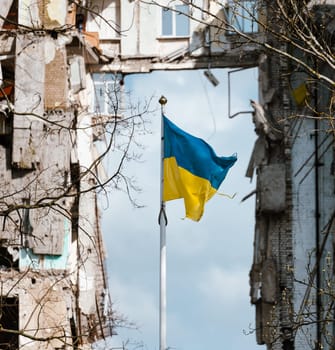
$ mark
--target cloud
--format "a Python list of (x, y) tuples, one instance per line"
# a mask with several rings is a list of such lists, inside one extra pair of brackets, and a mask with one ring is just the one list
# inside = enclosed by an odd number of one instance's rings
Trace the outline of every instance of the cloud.
[(246, 299), (246, 290), (248, 290), (248, 271), (244, 269), (228, 269), (213, 265), (207, 268), (202, 274), (201, 278), (199, 278), (199, 283), (198, 287), (202, 293), (204, 297), (215, 302), (216, 307), (220, 307), (224, 306), (229, 309), (234, 310), (242, 301)]
[[(140, 92), (140, 96), (149, 96), (156, 95), (152, 102), (159, 107), (158, 100), (162, 94), (168, 99), (165, 109), (167, 116), (181, 127), (187, 131), (205, 139), (224, 130), (233, 130), (234, 124), (244, 122), (247, 118), (251, 126), (251, 115), (241, 115), (242, 119), (228, 120), (228, 77), (227, 70), (219, 69), (211, 70), (220, 81), (219, 85), (215, 88), (204, 76), (202, 70), (196, 71), (174, 71), (156, 72), (146, 75), (141, 75), (140, 78), (133, 76), (126, 77), (126, 81), (131, 87), (132, 91)], [(251, 110), (249, 103), (249, 99), (253, 99), (257, 100), (257, 89), (255, 89), (255, 79), (256, 69), (244, 70), (243, 85), (239, 83), (241, 82), (240, 72), (231, 75), (231, 101), (232, 114), (241, 111)], [(237, 88), (236, 83), (240, 84)]]
[(115, 308), (118, 314), (122, 314), (130, 323), (134, 323), (137, 328), (142, 328), (157, 322), (157, 298), (145, 285), (126, 282), (126, 284), (119, 278), (113, 278), (113, 289), (112, 294)]
[(117, 329), (118, 337), (114, 337), (114, 346), (119, 346), (123, 343), (129, 343), (132, 347), (139, 344), (143, 347), (152, 346), (152, 343), (146, 344), (146, 340), (156, 338), (158, 323), (158, 308), (157, 297), (142, 283), (138, 284), (126, 282), (126, 284), (122, 279), (114, 276), (112, 286), (112, 297), (114, 310), (119, 316), (125, 320), (125, 326)]

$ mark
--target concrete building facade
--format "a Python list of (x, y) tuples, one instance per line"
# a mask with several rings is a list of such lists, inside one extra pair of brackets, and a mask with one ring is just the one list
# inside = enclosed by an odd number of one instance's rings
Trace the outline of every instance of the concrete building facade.
[(0, 10), (1, 116), (1, 140), (0, 144), (1, 164), (1, 225), (0, 240), (1, 244), (0, 349), (89, 349), (93, 343), (111, 335), (113, 322), (104, 261), (104, 252), (99, 223), (99, 212), (95, 188), (97, 181), (97, 175), (93, 167), (92, 150), (93, 144), (92, 115), (88, 113), (90, 103), (85, 88), (89, 81), (86, 72), (85, 62), (96, 58), (94, 51), (87, 47), (76, 26), (76, 21), (72, 14), (70, 4), (66, 1), (4, 0), (1, 4)]

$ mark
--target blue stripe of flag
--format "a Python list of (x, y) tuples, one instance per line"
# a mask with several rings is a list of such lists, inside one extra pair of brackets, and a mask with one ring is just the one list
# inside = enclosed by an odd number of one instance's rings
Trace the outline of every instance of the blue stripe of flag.
[(212, 148), (203, 140), (187, 133), (178, 127), (163, 115), (164, 127), (164, 158), (175, 157), (178, 165), (197, 176), (208, 180), (213, 188), (217, 190), (224, 179), (231, 166), (235, 163), (237, 159), (236, 155), (228, 157), (221, 157), (217, 156)]

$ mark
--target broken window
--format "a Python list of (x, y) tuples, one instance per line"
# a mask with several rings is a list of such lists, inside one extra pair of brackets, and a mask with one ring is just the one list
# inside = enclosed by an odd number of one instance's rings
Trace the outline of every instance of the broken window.
[[(14, 45), (13, 44), (13, 40), (11, 39), (8, 40), (8, 46), (5, 42), (6, 39), (0, 37), (0, 52), (1, 50), (0, 57), (0, 100), (3, 104), (7, 104), (7, 107), (11, 107), (10, 106), (9, 102), (14, 103), (14, 59), (12, 54)], [(8, 56), (13, 58), (8, 59)]]
[[(19, 305), (17, 297), (6, 297), (0, 296), (0, 323), (2, 327), (0, 334), (0, 349), (5, 350), (19, 349), (18, 333), (14, 332), (19, 330)], [(7, 332), (7, 330), (11, 332)]]
[[(229, 0), (226, 9), (226, 14), (228, 22), (239, 31), (246, 33), (254, 33), (258, 31), (257, 18), (257, 7), (256, 9), (257, 1), (245, 1)], [(233, 30), (229, 33), (234, 34)]]
[(76, 28), (81, 32), (85, 29), (85, 25), (86, 23), (85, 19), (85, 15), (81, 13), (77, 13), (79, 14), (76, 14), (76, 18), (75, 23)]
[(110, 74), (100, 74), (96, 73), (98, 74), (93, 74), (94, 90), (94, 113), (101, 115), (115, 115), (120, 112), (122, 108), (121, 103), (121, 90), (122, 78), (120, 75)]
[(9, 147), (11, 143), (10, 141), (12, 128), (12, 113), (10, 112), (6, 102), (4, 103), (0, 102), (0, 144), (6, 147)]
[(189, 16), (188, 18), (189, 12), (189, 6), (184, 4), (179, 4), (181, 5), (176, 5), (170, 8), (162, 8), (162, 36), (174, 36), (176, 37), (189, 36)]
[(19, 255), (19, 251), (18, 247), (12, 248), (14, 247), (0, 247), (0, 269), (2, 270), (13, 269), (18, 270)]
[(78, 349), (78, 345), (80, 340), (78, 334), (78, 330), (76, 325), (75, 318), (73, 317), (70, 318), (70, 323), (71, 333), (73, 344), (73, 349)]
[(113, 111), (111, 103), (109, 103), (109, 97), (111, 93), (113, 86), (111, 82), (95, 82), (95, 96), (94, 111), (95, 113), (105, 115), (112, 114)]
[(0, 39), (1, 42), (0, 47), (4, 52), (4, 56), (0, 55), (0, 144), (6, 146), (4, 147), (9, 147), (11, 143), (11, 138), (13, 118), (12, 110), (13, 106), (12, 103), (14, 100), (14, 75), (13, 64), (12, 60), (8, 60), (6, 53), (10, 53), (12, 48), (12, 43), (7, 47), (1, 47), (1, 46), (4, 41)]

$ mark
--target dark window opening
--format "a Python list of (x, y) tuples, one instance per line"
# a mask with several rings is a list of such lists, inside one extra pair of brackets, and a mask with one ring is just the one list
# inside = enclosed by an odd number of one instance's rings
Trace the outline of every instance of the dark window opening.
[(12, 114), (14, 99), (14, 68), (15, 64), (12, 60), (6, 59), (8, 60), (0, 60), (0, 144), (7, 148), (11, 146), (12, 141), (13, 119), (13, 112)]
[(72, 185), (76, 193), (73, 204), (71, 208), (71, 224), (72, 242), (76, 241), (78, 239), (79, 217), (79, 208), (80, 186), (80, 168), (78, 163), (72, 163), (71, 165), (70, 172), (70, 176)]
[[(1, 77), (0, 75), (1, 81), (1, 87), (0, 100), (5, 100), (7, 103), (8, 99), (11, 103), (14, 103), (14, 92), (15, 62), (15, 58), (10, 58), (12, 59), (4, 59), (0, 61), (1, 65)], [(15, 45), (13, 44), (5, 53), (8, 55), (14, 55)]]
[(9, 148), (11, 144), (13, 125), (13, 115), (6, 106), (0, 103), (0, 144), (7, 148)]
[(292, 334), (292, 329), (288, 327), (284, 327), (282, 328), (283, 342), (283, 350), (294, 350), (294, 340)]
[(78, 349), (79, 341), (78, 333), (74, 317), (70, 318), (70, 322), (71, 332), (73, 344), (73, 349)]
[[(10, 254), (7, 247), (0, 247), (0, 270), (2, 270), (13, 269), (18, 270), (19, 266), (19, 260), (18, 258), (14, 259), (12, 254)], [(14, 249), (13, 247), (13, 251), (14, 253)]]
[[(0, 297), (0, 323), (2, 327), (0, 331), (0, 349), (5, 350), (13, 350), (19, 348), (19, 339), (18, 332), (16, 333), (14, 332), (19, 330), (19, 305), (17, 297)], [(9, 331), (15, 331), (13, 332), (7, 332)]]
[(77, 14), (76, 15), (76, 28), (81, 32), (85, 30), (86, 24), (86, 19), (84, 14), (80, 13), (79, 13)]

